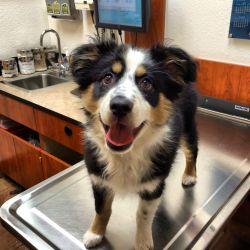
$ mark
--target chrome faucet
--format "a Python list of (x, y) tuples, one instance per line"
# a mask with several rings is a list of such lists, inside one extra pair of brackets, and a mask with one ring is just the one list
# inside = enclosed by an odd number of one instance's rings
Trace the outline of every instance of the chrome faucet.
[(59, 34), (53, 29), (47, 29), (41, 34), (40, 39), (40, 46), (43, 47), (43, 38), (46, 33), (51, 32), (55, 34), (57, 38), (57, 43), (59, 55), (58, 64), (59, 62), (59, 76), (65, 76), (66, 72), (66, 69), (63, 63), (63, 59), (61, 51), (61, 46)]

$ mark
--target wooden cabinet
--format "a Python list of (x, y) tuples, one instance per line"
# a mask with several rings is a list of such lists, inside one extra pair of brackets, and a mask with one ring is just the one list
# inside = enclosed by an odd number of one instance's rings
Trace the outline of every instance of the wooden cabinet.
[(43, 170), (44, 170), (44, 175), (45, 179), (50, 177), (69, 167), (71, 165), (67, 163), (53, 156), (52, 156), (44, 151), (42, 151), (41, 154)]
[[(62, 158), (67, 160), (67, 157), (63, 157), (68, 154), (69, 156), (77, 154), (76, 161), (74, 160), (73, 164), (79, 161), (83, 154), (82, 138), (82, 128), (65, 120), (52, 115), (11, 98), (11, 97), (0, 94), (0, 114), (5, 116), (21, 124), (24, 130), (21, 129), (21, 133), (14, 131), (10, 132), (0, 128), (0, 171), (8, 176), (24, 187), (28, 188), (57, 173), (67, 168), (71, 165), (49, 153), (42, 149), (47, 149), (46, 141), (41, 139), (44, 136), (53, 140), (56, 144), (57, 148), (64, 147)], [(40, 138), (40, 147), (36, 147), (30, 143), (28, 137), (21, 134), (25, 131), (30, 132)], [(57, 155), (54, 151), (53, 154)]]
[(56, 174), (70, 166), (71, 165), (67, 163), (39, 148), (34, 146), (30, 143), (10, 132), (0, 129), (0, 151), (0, 171), (5, 174), (24, 187), (28, 188), (38, 183), (51, 176)]
[(45, 179), (42, 167), (42, 160), (40, 152), (40, 149), (39, 149), (27, 142), (15, 136), (13, 137), (16, 153), (17, 163), (19, 167), (20, 173), (20, 183), (23, 187), (28, 188), (40, 182)]
[(237, 103), (244, 105), (250, 105), (250, 67), (248, 66), (227, 63), (207, 60), (203, 59), (199, 59), (198, 62), (199, 67), (198, 68), (197, 87), (201, 95), (209, 96)]
[(0, 94), (0, 114), (4, 115), (11, 119), (24, 125), (34, 130), (36, 130), (36, 126), (34, 116), (34, 112), (32, 107), (18, 101), (6, 96)]
[(78, 126), (66, 121), (52, 115), (36, 109), (35, 112), (35, 116), (37, 127), (37, 131), (41, 134), (50, 138), (81, 154), (83, 154), (83, 152), (82, 127)]
[(20, 176), (20, 172), (19, 167), (17, 163), (16, 154), (12, 135), (8, 132), (2, 129), (0, 129), (0, 151), (1, 149), (0, 156), (0, 171), (4, 173), (14, 180), (19, 183), (21, 182)]

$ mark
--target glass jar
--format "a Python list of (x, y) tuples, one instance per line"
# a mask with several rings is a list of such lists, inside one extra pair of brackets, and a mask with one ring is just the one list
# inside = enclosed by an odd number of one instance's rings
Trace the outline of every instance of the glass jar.
[(47, 70), (47, 65), (46, 65), (44, 49), (42, 48), (36, 48), (32, 49), (32, 51), (34, 57), (34, 61), (35, 71), (43, 71)]
[(29, 50), (19, 50), (17, 54), (18, 58), (18, 62), (21, 74), (31, 74), (35, 72), (34, 59), (32, 52)]
[(2, 76), (5, 77), (13, 77), (18, 75), (17, 65), (16, 62), (15, 58), (8, 58), (10, 59), (6, 59), (2, 61)]

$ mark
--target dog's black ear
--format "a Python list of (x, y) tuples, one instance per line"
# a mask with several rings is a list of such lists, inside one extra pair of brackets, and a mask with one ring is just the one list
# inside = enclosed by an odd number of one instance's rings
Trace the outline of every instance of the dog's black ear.
[(185, 86), (183, 85), (188, 84), (195, 81), (196, 79), (197, 69), (197, 65), (193, 58), (184, 51), (182, 49), (171, 47), (166, 47), (159, 45), (154, 46), (156, 47), (151, 48), (151, 55), (153, 59), (157, 62), (162, 62), (163, 68), (164, 66), (164, 71), (168, 74), (170, 78), (179, 84)]
[(84, 90), (85, 89), (95, 80), (93, 72), (96, 65), (101, 57), (102, 56), (115, 49), (118, 45), (111, 41), (100, 42), (96, 41), (94, 43), (86, 44), (83, 45), (77, 48), (72, 52), (70, 66), (72, 74), (76, 82), (80, 85), (80, 89)]

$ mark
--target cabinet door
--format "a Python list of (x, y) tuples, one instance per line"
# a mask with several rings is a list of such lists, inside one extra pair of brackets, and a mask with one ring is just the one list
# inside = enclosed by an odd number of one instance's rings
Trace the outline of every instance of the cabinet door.
[(21, 181), (21, 185), (25, 187), (26, 188), (28, 188), (44, 180), (44, 176), (42, 167), (41, 162), (41, 158), (40, 149), (39, 149), (27, 142), (17, 137), (14, 137), (14, 142), (16, 153), (17, 163), (20, 169)]
[(83, 128), (65, 120), (59, 118), (55, 116), (39, 110), (35, 109), (34, 108), (35, 113), (35, 117), (37, 126), (37, 131), (41, 134), (60, 143), (65, 146), (81, 154), (83, 154), (83, 140), (82, 138)]
[(6, 96), (0, 94), (0, 113), (34, 130), (36, 130), (36, 126), (35, 121), (33, 108), (30, 106)]
[(44, 172), (44, 175), (45, 179), (50, 177), (69, 167), (71, 165), (67, 163), (47, 153), (43, 151), (41, 151), (42, 160), (42, 164)]
[(0, 129), (0, 171), (2, 172), (14, 180), (18, 183), (20, 183), (20, 172), (17, 163), (16, 154), (12, 135), (8, 132), (2, 129)]

